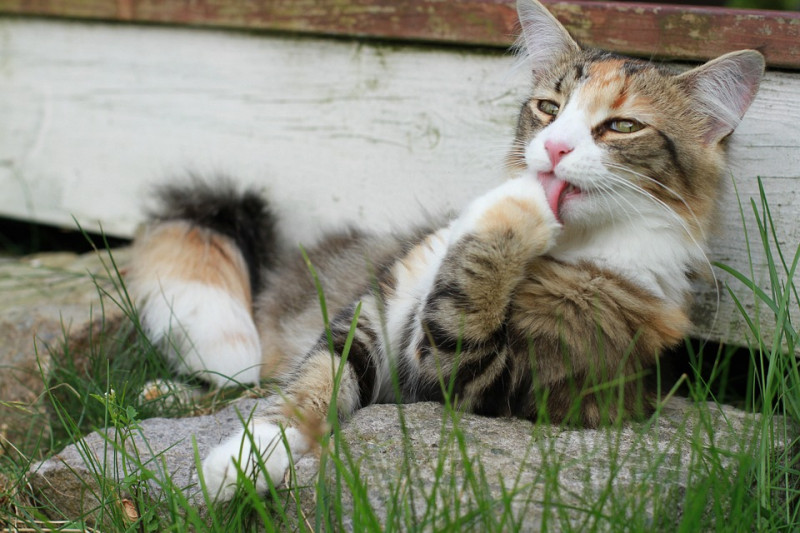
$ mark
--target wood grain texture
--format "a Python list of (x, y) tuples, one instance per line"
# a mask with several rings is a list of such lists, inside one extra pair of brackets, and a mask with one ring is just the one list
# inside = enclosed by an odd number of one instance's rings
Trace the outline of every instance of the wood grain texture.
[[(518, 32), (514, 0), (301, 0), (82, 0), (0, 0), (0, 13), (92, 18), (114, 20), (266, 30), (489, 46), (509, 47)], [(754, 48), (764, 53), (770, 66), (800, 69), (800, 13), (724, 9), (718, 8), (610, 2), (543, 0), (582, 44), (640, 56), (690, 60), (705, 60), (731, 50)]]
[[(312, 241), (324, 230), (352, 223), (383, 230), (406, 227), (433, 213), (457, 209), (501, 180), (502, 160), (512, 138), (518, 107), (526, 93), (527, 75), (509, 71), (514, 59), (501, 54), (303, 38), (258, 36), (233, 32), (18, 19), (0, 20), (0, 214), (74, 227), (73, 216), (85, 227), (130, 236), (142, 217), (140, 209), (149, 185), (190, 169), (205, 173), (225, 172), (246, 183), (262, 184), (277, 207), (288, 243)], [(781, 222), (777, 238), (790, 255), (800, 243), (800, 74), (768, 72), (757, 99), (732, 139), (731, 179), (735, 179), (747, 212), (749, 199), (757, 196), (756, 176), (762, 176), (775, 218)], [(719, 272), (719, 292), (710, 283), (700, 282), (694, 314), (699, 335), (745, 343), (746, 329), (723, 285), (730, 281), (751, 310), (752, 300), (738, 283)], [(729, 186), (710, 258), (750, 273), (737, 199)], [(756, 280), (764, 285), (768, 273), (752, 232)], [(748, 227), (754, 233), (755, 221), (748, 214)]]

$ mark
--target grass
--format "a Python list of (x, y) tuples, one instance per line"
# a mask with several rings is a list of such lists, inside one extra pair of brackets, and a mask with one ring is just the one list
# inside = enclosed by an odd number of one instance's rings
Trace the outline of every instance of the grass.
[[(174, 482), (162, 457), (151, 454), (142, 432), (143, 421), (152, 416), (181, 416), (215, 411), (246, 390), (212, 393), (190, 399), (177, 392), (149, 402), (138, 395), (147, 380), (171, 377), (157, 350), (146, 341), (112, 255), (105, 277), (96, 284), (108, 302), (122, 310), (123, 320), (100, 324), (80, 353), (71, 353), (75, 345), (65, 341), (41, 376), (48, 385), (43, 401), (48, 413), (34, 416), (22, 442), (0, 441), (0, 531), (138, 531), (310, 531), (350, 529), (357, 531), (511, 531), (530, 528), (534, 519), (543, 531), (625, 530), (630, 531), (795, 531), (800, 529), (800, 446), (796, 425), (800, 420), (800, 371), (795, 353), (799, 337), (789, 313), (800, 305), (794, 280), (800, 249), (785, 251), (777, 243), (775, 225), (762, 187), (760, 201), (741, 208), (755, 213), (756, 228), (745, 228), (768, 261), (769, 284), (762, 287), (754, 283), (755, 268), (743, 273), (721, 264), (734, 281), (728, 290), (748, 323), (750, 365), (739, 404), (757, 415), (751, 432), (742, 431), (731, 411), (717, 408), (732, 374), (733, 349), (705, 346), (689, 351), (689, 374), (659, 392), (665, 401), (681, 387), (695, 404), (690, 416), (674, 418), (664, 400), (652, 419), (642, 423), (621, 425), (601, 429), (603, 447), (595, 450), (579, 431), (538, 424), (506, 432), (527, 443), (513, 457), (513, 468), (499, 476), (487, 469), (487, 456), (504, 451), (485, 447), (492, 435), (476, 433), (474, 421), (448, 401), (440, 408), (441, 424), (422, 429), (414, 408), (393, 408), (387, 418), (401, 428), (393, 441), (379, 434), (369, 452), (349, 445), (334, 413), (329, 421), (332, 429), (317, 477), (300, 479), (292, 470), (290, 488), (270, 486), (269, 497), (259, 497), (246, 478), (238, 496), (228, 505), (211, 505), (205, 515)], [(86, 516), (76, 516), (31, 488), (24, 473), (39, 460), (50, 456), (73, 443), (91, 471), (84, 487), (87, 491)], [(101, 427), (115, 427), (98, 457), (81, 438)], [(389, 457), (392, 476), (379, 484), (373, 474), (382, 457)], [(579, 460), (561, 452), (569, 445), (585, 453)], [(433, 448), (419, 444), (426, 430), (438, 444)], [(719, 431), (726, 423), (739, 434), (730, 442), (731, 431)]]

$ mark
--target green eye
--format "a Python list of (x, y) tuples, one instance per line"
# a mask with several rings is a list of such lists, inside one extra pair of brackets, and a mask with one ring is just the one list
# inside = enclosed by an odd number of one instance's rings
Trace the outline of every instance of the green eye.
[(559, 105), (552, 101), (548, 100), (539, 100), (537, 106), (539, 110), (548, 115), (555, 116), (559, 113)]
[(607, 122), (606, 125), (608, 129), (620, 133), (631, 133), (636, 132), (644, 128), (645, 125), (637, 121), (629, 119), (614, 119)]

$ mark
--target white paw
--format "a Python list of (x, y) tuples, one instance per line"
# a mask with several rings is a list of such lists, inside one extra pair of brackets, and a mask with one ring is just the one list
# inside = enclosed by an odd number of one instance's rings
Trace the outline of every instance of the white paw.
[(213, 449), (202, 463), (203, 476), (210, 497), (219, 501), (229, 501), (235, 494), (240, 474), (254, 484), (258, 494), (266, 494), (269, 488), (267, 477), (275, 485), (280, 484), (291, 461), (296, 461), (308, 451), (309, 445), (307, 438), (294, 428), (281, 429), (278, 425), (267, 422), (256, 422), (250, 425), (249, 432), (242, 431)]
[(527, 204), (531, 207), (531, 212), (537, 215), (536, 220), (545, 224), (546, 228), (554, 238), (560, 231), (562, 227), (549, 206), (544, 188), (539, 181), (531, 176), (524, 176), (510, 179), (472, 201), (453, 224), (449, 242), (454, 243), (465, 235), (478, 231), (485, 215), (505, 202), (513, 200)]

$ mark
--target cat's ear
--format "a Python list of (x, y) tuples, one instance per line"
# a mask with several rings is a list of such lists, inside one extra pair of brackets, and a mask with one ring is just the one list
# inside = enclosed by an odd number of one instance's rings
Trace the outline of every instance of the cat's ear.
[(548, 69), (565, 54), (579, 51), (580, 47), (572, 38), (566, 30), (546, 8), (536, 0), (517, 0), (517, 9), (522, 31), (517, 47), (521, 49), (523, 58), (528, 61), (535, 74)]
[(726, 54), (679, 76), (686, 84), (699, 109), (709, 117), (708, 126), (703, 139), (709, 144), (716, 143), (732, 133), (755, 98), (765, 67), (764, 57), (756, 50), (744, 50)]

